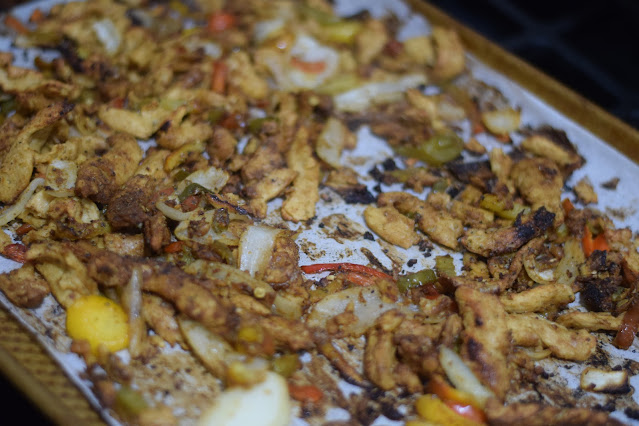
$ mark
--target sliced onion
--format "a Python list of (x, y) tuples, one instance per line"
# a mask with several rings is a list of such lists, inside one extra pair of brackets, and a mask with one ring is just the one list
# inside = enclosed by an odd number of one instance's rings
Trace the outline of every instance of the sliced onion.
[(30, 183), (21, 194), (17, 200), (16, 203), (8, 207), (1, 212), (0, 213), (0, 226), (6, 225), (20, 215), (24, 210), (27, 204), (37, 189), (44, 184), (45, 180), (42, 178), (37, 178), (30, 182)]
[(571, 286), (579, 274), (579, 266), (585, 262), (584, 254), (580, 242), (576, 239), (572, 238), (565, 241), (563, 249), (564, 255), (562, 259), (559, 262), (554, 272), (554, 276), (557, 283)]
[(372, 82), (346, 92), (338, 94), (333, 98), (335, 106), (338, 110), (348, 112), (357, 112), (362, 111), (368, 108), (373, 104), (385, 103), (399, 100), (407, 89), (416, 87), (427, 82), (426, 76), (422, 74), (415, 74), (404, 76), (395, 80), (388, 80), (380, 82)]
[[(310, 36), (302, 34), (298, 36), (289, 53), (285, 54), (275, 49), (263, 49), (256, 58), (256, 62), (269, 70), (280, 90), (289, 91), (295, 91), (301, 89), (314, 89), (320, 86), (329, 78), (337, 73), (339, 66), (339, 54), (335, 49), (321, 44)], [(321, 72), (308, 72), (290, 65), (293, 60), (310, 63), (323, 63), (323, 68)]]
[(274, 426), (285, 426), (289, 424), (291, 415), (291, 407), (287, 382), (283, 377), (276, 373), (267, 371), (263, 381), (249, 388), (237, 387), (230, 388), (217, 397), (211, 407), (205, 411), (198, 420), (198, 426), (228, 426), (251, 425)]
[(76, 194), (71, 190), (61, 190), (57, 191), (45, 191), (43, 192), (50, 196), (56, 198), (67, 198), (72, 197)]
[(71, 161), (53, 160), (47, 168), (45, 178), (47, 187), (48, 187), (54, 190), (72, 190), (75, 186), (77, 178), (77, 165)]
[(482, 121), (488, 130), (494, 134), (500, 135), (507, 134), (518, 129), (520, 125), (521, 116), (520, 111), (509, 108), (491, 111), (486, 111), (481, 114)]
[(188, 345), (211, 373), (217, 378), (224, 379), (228, 368), (229, 363), (237, 361), (244, 361), (245, 357), (234, 350), (230, 344), (220, 337), (214, 334), (198, 322), (179, 316), (177, 319), (181, 331)]
[[(205, 245), (209, 245), (216, 241), (227, 246), (236, 246), (239, 242), (237, 237), (228, 229), (221, 232), (215, 232), (214, 228), (210, 227), (209, 231), (203, 236), (193, 235), (189, 234), (189, 220), (185, 220), (180, 222), (173, 232), (176, 238), (183, 241), (194, 241)], [(213, 212), (206, 211), (204, 217), (210, 224)]]
[(451, 383), (458, 389), (471, 394), (482, 407), (483, 407), (488, 399), (494, 396), (493, 392), (482, 384), (458, 354), (454, 351), (444, 346), (441, 346), (439, 356), (440, 363)]
[(530, 253), (524, 256), (523, 262), (526, 272), (531, 279), (535, 282), (541, 284), (552, 284), (556, 281), (554, 278), (554, 271), (550, 270), (542, 271), (538, 269), (535, 259), (535, 253)]
[(535, 361), (547, 358), (552, 354), (551, 350), (546, 348), (546, 349), (538, 347), (536, 348), (528, 348), (522, 347), (521, 349), (525, 354), (533, 360), (535, 360)]
[(241, 237), (238, 250), (239, 254), (239, 269), (247, 272), (254, 277), (266, 268), (271, 257), (276, 236), (279, 234), (280, 230), (275, 228), (259, 225), (254, 225), (248, 227)]
[(129, 349), (131, 356), (135, 357), (141, 353), (142, 343), (146, 335), (146, 329), (141, 310), (142, 308), (142, 273), (138, 268), (134, 268), (132, 272), (131, 277), (128, 283), (125, 287), (122, 296), (122, 303), (127, 310), (130, 334), (129, 345)]
[(347, 129), (341, 121), (335, 118), (331, 117), (326, 123), (318, 138), (316, 148), (317, 155), (324, 161), (331, 166), (335, 168), (339, 168), (341, 164), (341, 156), (345, 142)]
[(168, 218), (177, 221), (185, 221), (189, 220), (191, 216), (190, 213), (184, 212), (180, 210), (170, 207), (163, 202), (159, 201), (156, 204), (156, 208), (161, 212)]
[(254, 26), (254, 40), (259, 44), (272, 37), (279, 34), (280, 32), (284, 30), (286, 22), (283, 18), (277, 18), (275, 19), (268, 20), (257, 22)]
[(265, 282), (251, 276), (246, 272), (240, 270), (230, 265), (216, 262), (209, 262), (199, 259), (194, 261), (185, 268), (185, 271), (196, 275), (203, 274), (208, 278), (221, 280), (231, 284), (240, 283), (244, 286), (250, 287), (254, 296), (258, 299), (264, 299), (270, 303), (275, 297), (275, 292), (271, 286)]
[(328, 320), (344, 312), (349, 304), (353, 303), (353, 312), (358, 321), (345, 325), (344, 330), (351, 335), (358, 336), (366, 332), (367, 329), (374, 324), (377, 318), (383, 313), (387, 311), (398, 307), (396, 304), (383, 302), (380, 291), (375, 287), (352, 287), (327, 296), (314, 305), (308, 317), (307, 322), (309, 326), (320, 328), (325, 328)]
[(286, 318), (293, 319), (299, 319), (302, 315), (303, 311), (304, 297), (298, 296), (288, 294), (278, 293), (274, 299), (273, 306), (276, 313)]
[(183, 190), (182, 186), (185, 187), (190, 183), (198, 184), (210, 191), (216, 193), (220, 191), (226, 184), (229, 178), (228, 173), (216, 167), (209, 167), (208, 169), (195, 171), (185, 178), (178, 189), (178, 194)]
[(106, 51), (110, 54), (116, 53), (120, 46), (122, 39), (117, 29), (111, 20), (107, 18), (93, 22), (93, 28), (98, 38), (103, 45)]

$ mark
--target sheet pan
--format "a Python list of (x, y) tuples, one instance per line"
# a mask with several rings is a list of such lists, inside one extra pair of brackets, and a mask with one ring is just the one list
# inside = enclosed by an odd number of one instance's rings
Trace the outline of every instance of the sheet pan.
[[(567, 183), (569, 187), (587, 174), (597, 190), (600, 199), (598, 207), (610, 215), (618, 227), (628, 226), (634, 230), (639, 229), (639, 197), (634, 189), (639, 173), (639, 167), (635, 162), (639, 155), (639, 134), (631, 128), (485, 40), (428, 5), (414, 0), (412, 7), (423, 12), (434, 22), (452, 25), (458, 29), (470, 51), (468, 58), (469, 66), (475, 76), (500, 89), (515, 106), (521, 107), (523, 123), (532, 125), (549, 124), (565, 131), (587, 161), (586, 165), (575, 173)], [(33, 311), (17, 309), (0, 294), (0, 305), (31, 334), (60, 368), (59, 375), (64, 374), (81, 392), (96, 410), (99, 406), (89, 387), (89, 382), (81, 378), (84, 366), (78, 356), (64, 352), (69, 342), (55, 333), (47, 332), (52, 325), (42, 321), (56, 306), (50, 299), (41, 307)], [(377, 244), (346, 241), (337, 242), (316, 236), (323, 234), (313, 226), (301, 232), (298, 242), (301, 248), (301, 263), (332, 261), (367, 262), (361, 246), (369, 248), (378, 259), (392, 261)], [(0, 368), (6, 371), (25, 371), (9, 376), (29, 394), (40, 407), (58, 422), (67, 423), (63, 415), (55, 408), (69, 403), (69, 397), (65, 403), (58, 389), (51, 389), (46, 397), (37, 397), (36, 387), (42, 376), (37, 372), (29, 372), (21, 348), (8, 358), (0, 351)], [(407, 36), (429, 31), (429, 23), (401, 3), (390, 1), (367, 2), (342, 0), (337, 2), (337, 12), (347, 15), (368, 5), (375, 16), (391, 10), (408, 23), (403, 34)], [(365, 177), (369, 168), (392, 153), (385, 143), (372, 135), (366, 128), (359, 132), (358, 149), (344, 155), (343, 162), (352, 166)], [(361, 220), (361, 207), (348, 206), (338, 203), (325, 202), (318, 207), (318, 215), (344, 214), (360, 224), (362, 231), (366, 227)], [(420, 262), (405, 270), (412, 271), (432, 266), (432, 261), (412, 251), (401, 251), (391, 254), (404, 258), (418, 258)], [(52, 1), (39, 1), (17, 8), (13, 13), (19, 18), (26, 19), (34, 7), (46, 8)], [(570, 388), (578, 388), (578, 368), (563, 368), (558, 370)], [(617, 189), (613, 191), (603, 190), (599, 185), (615, 177), (620, 179)], [(35, 52), (16, 52), (16, 59), (24, 64), (32, 62)], [(0, 337), (5, 343), (19, 331), (0, 328)], [(5, 271), (18, 266), (12, 262), (0, 257), (0, 270)], [(0, 36), (0, 51), (11, 48), (9, 39)], [(636, 342), (629, 353), (635, 361), (639, 361), (636, 351), (639, 347)], [(616, 360), (622, 362), (619, 351), (607, 345)], [(105, 412), (101, 412), (103, 420), (111, 424), (117, 423)], [(633, 376), (630, 381), (633, 388), (639, 384), (639, 376)], [(493, 142), (487, 139), (479, 141), (489, 146)], [(364, 182), (371, 187), (377, 183), (369, 180)], [(17, 358), (17, 364), (11, 364), (12, 357)], [(618, 418), (629, 421), (620, 413)]]

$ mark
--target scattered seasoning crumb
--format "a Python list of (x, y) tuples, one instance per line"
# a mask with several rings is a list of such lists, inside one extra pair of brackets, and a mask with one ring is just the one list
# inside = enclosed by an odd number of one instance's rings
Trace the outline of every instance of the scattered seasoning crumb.
[(620, 178), (616, 177), (613, 178), (601, 184), (602, 188), (610, 190), (616, 190), (617, 188), (618, 183), (620, 182)]
[(414, 266), (417, 262), (417, 259), (410, 259), (409, 261), (408, 259), (407, 265), (410, 267)]
[(433, 246), (431, 242), (427, 240), (424, 239), (419, 241), (418, 246), (419, 250), (423, 252), (428, 250), (429, 252), (433, 247)]
[(375, 241), (375, 239), (372, 233), (368, 231), (366, 231), (363, 236), (364, 239), (372, 241)]
[(637, 409), (627, 408), (624, 410), (624, 414), (628, 417), (635, 420), (639, 420), (639, 410)]
[(471, 137), (465, 145), (465, 149), (473, 155), (478, 156), (482, 155), (486, 153), (486, 148), (478, 142), (476, 138), (472, 137)]
[(384, 176), (382, 172), (376, 167), (378, 166), (375, 166), (371, 168), (368, 173), (372, 178), (379, 182), (380, 182), (383, 180)]
[(590, 181), (587, 177), (583, 177), (574, 187), (573, 190), (579, 200), (584, 204), (597, 203), (598, 201), (598, 197)]
[(395, 162), (392, 158), (387, 158), (382, 164), (383, 169), (386, 171), (390, 171), (397, 170), (398, 168)]

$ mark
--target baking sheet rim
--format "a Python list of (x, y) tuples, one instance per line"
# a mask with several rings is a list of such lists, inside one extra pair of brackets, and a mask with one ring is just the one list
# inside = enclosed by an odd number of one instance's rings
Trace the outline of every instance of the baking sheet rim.
[[(405, 0), (414, 12), (423, 15), (432, 24), (447, 26), (457, 30), (464, 44), (466, 51), (487, 67), (501, 74), (507, 79), (519, 85), (541, 99), (546, 104), (556, 109), (576, 124), (593, 133), (608, 145), (613, 147), (635, 163), (639, 164), (639, 131), (613, 116), (601, 108), (519, 58), (501, 48), (432, 5), (421, 0)], [(65, 413), (63, 407), (67, 407), (63, 399), (70, 398), (68, 394), (63, 395), (62, 389), (41, 389), (42, 383), (37, 372), (31, 372), (5, 347), (0, 343), (0, 372), (53, 421), (58, 424), (69, 424), (69, 420), (84, 416), (73, 416), (80, 413)], [(2, 306), (3, 314), (24, 332), (28, 334), (29, 342), (22, 343), (42, 350), (57, 367), (56, 373), (70, 386), (77, 388), (77, 384), (65, 374), (64, 370), (46, 348), (6, 307)], [(102, 424), (106, 424), (103, 417), (104, 411), (95, 409), (95, 401), (89, 401), (86, 396), (72, 396), (84, 399), (87, 411), (92, 409), (99, 416)], [(5, 330), (0, 330), (0, 342), (5, 342)]]

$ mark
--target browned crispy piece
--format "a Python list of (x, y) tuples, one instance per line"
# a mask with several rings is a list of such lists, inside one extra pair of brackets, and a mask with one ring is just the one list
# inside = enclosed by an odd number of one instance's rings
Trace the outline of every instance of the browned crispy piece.
[(584, 176), (573, 188), (573, 189), (579, 200), (584, 204), (596, 204), (598, 201), (598, 196), (588, 178)]
[(187, 347), (186, 346), (175, 317), (175, 308), (158, 296), (151, 294), (143, 294), (142, 301), (142, 311), (144, 319), (148, 326), (152, 329), (167, 342), (172, 345), (179, 344), (183, 347)]
[(293, 320), (274, 315), (270, 315), (265, 317), (260, 317), (248, 316), (242, 319), (245, 323), (250, 324), (258, 323), (273, 337), (275, 345), (279, 348), (285, 348), (289, 350), (294, 351), (313, 348), (315, 345), (311, 331), (301, 321)]
[(5, 295), (14, 305), (25, 308), (34, 308), (40, 305), (42, 301), (50, 292), (50, 288), (46, 281), (37, 273), (32, 265), (27, 264), (8, 273), (0, 274), (0, 289)]
[(63, 118), (73, 109), (74, 105), (66, 102), (59, 102), (37, 112), (19, 132), (6, 148), (4, 152), (0, 152), (0, 202), (7, 203), (13, 202), (24, 189), (28, 186), (32, 176), (34, 164), (34, 156), (35, 152), (31, 145), (34, 134), (39, 131), (48, 128)]
[(486, 257), (490, 257), (511, 252), (516, 250), (532, 239), (542, 235), (554, 222), (555, 215), (547, 210), (543, 206), (531, 214), (523, 219), (520, 215), (512, 226), (495, 229), (480, 229), (472, 228), (467, 230), (461, 240), (462, 245), (468, 250)]
[(65, 307), (69, 307), (80, 297), (98, 292), (97, 283), (93, 280), (84, 264), (76, 257), (74, 253), (66, 249), (64, 245), (53, 242), (31, 244), (26, 254), (26, 259), (35, 266), (36, 270), (42, 275), (49, 285), (52, 293), (58, 302)]
[(262, 218), (266, 217), (267, 209), (267, 202), (283, 193), (286, 188), (291, 184), (298, 173), (288, 168), (280, 168), (270, 172), (262, 179), (254, 181), (245, 187), (245, 193), (247, 197), (251, 199), (251, 203), (258, 218)]
[(375, 324), (367, 333), (367, 340), (363, 362), (366, 375), (375, 385), (384, 390), (390, 390), (396, 387), (397, 383), (394, 376), (394, 372), (398, 364), (396, 356), (396, 347), (393, 341), (393, 332), (401, 323), (404, 318), (403, 314), (396, 310), (390, 310), (381, 315), (377, 320)]
[(470, 162), (454, 161), (447, 164), (446, 166), (456, 178), (462, 182), (471, 184), (485, 192), (489, 190), (490, 184), (492, 182), (496, 179), (496, 176), (491, 169), (491, 164), (487, 161)]
[(508, 313), (540, 312), (546, 312), (554, 308), (566, 305), (575, 299), (574, 292), (570, 286), (562, 284), (548, 284), (539, 286), (520, 292), (513, 292), (505, 293), (500, 296), (500, 300)]
[(282, 168), (285, 164), (283, 156), (278, 150), (276, 145), (272, 144), (267, 144), (258, 148), (255, 152), (242, 168), (241, 175), (244, 182), (250, 182), (262, 179), (274, 170)]
[(167, 150), (163, 149), (150, 148), (146, 153), (145, 157), (136, 169), (134, 175), (141, 175), (151, 177), (149, 178), (161, 179), (165, 178), (167, 174), (164, 167), (167, 158), (171, 152)]
[(135, 138), (129, 135), (118, 133), (106, 139), (111, 148), (102, 156), (89, 159), (80, 165), (75, 188), (76, 194), (102, 204), (106, 204), (120, 187), (133, 175), (142, 157), (143, 153)]
[(511, 374), (506, 359), (511, 350), (510, 335), (506, 320), (507, 315), (497, 296), (480, 292), (468, 287), (459, 287), (455, 293), (455, 299), (459, 306), (464, 328), (461, 335), (463, 343), (461, 351), (461, 355), (469, 364), (473, 371), (481, 381), (493, 391), (498, 398), (502, 399), (510, 388), (510, 378)]
[(575, 147), (569, 140), (565, 132), (548, 126), (546, 126), (533, 130), (531, 135), (521, 142), (521, 148), (536, 155), (550, 159), (560, 166), (564, 171), (567, 174), (583, 165), (584, 160), (578, 153)]
[(417, 243), (419, 239), (414, 229), (415, 221), (403, 215), (392, 206), (387, 206), (379, 208), (368, 206), (364, 212), (364, 216), (366, 223), (372, 230), (386, 241), (404, 248), (408, 248)]
[(114, 194), (109, 203), (106, 214), (107, 219), (111, 225), (115, 230), (135, 228), (149, 219), (151, 211), (155, 210), (154, 203), (154, 199), (157, 189), (157, 180), (149, 176), (140, 175), (136, 175), (131, 178)]
[(309, 133), (307, 129), (303, 127), (298, 132), (295, 137), (292, 145), (287, 154), (287, 162), (290, 168), (298, 173), (293, 182), (293, 187), (291, 191), (287, 196), (282, 205), (281, 213), (283, 219), (296, 222), (311, 219), (315, 214), (315, 206), (319, 198), (320, 169), (320, 165), (318, 161), (314, 159), (311, 146), (308, 142)]
[(499, 425), (507, 426), (517, 424), (523, 424), (531, 426), (554, 426), (558, 425), (567, 426), (580, 426), (584, 425), (593, 426), (602, 426), (606, 425), (615, 426), (624, 424), (611, 417), (605, 412), (592, 410), (585, 408), (565, 408), (533, 403), (516, 403), (505, 405), (495, 400), (488, 400), (485, 410), (488, 420), (491, 425)]
[(462, 328), (462, 322), (459, 315), (454, 314), (446, 317), (443, 323), (435, 324), (429, 324), (417, 319), (405, 319), (394, 332), (393, 341), (397, 348), (397, 353), (405, 364), (409, 366), (420, 376), (427, 378), (436, 372), (441, 370), (437, 348), (439, 344), (449, 347), (453, 345)]
[(174, 304), (178, 310), (209, 328), (214, 329), (224, 326), (227, 322), (228, 316), (232, 310), (212, 294), (210, 290), (215, 284), (211, 281), (198, 279), (171, 265), (156, 265), (149, 271), (144, 271), (143, 289), (155, 293)]
[(382, 22), (374, 19), (371, 19), (366, 21), (363, 29), (356, 35), (356, 57), (359, 63), (363, 65), (367, 65), (376, 57), (381, 53), (389, 38), (386, 28)]
[(444, 210), (440, 210), (410, 194), (401, 192), (387, 192), (380, 195), (378, 199), (378, 205), (382, 207), (387, 206), (393, 206), (403, 214), (412, 214), (416, 216), (419, 229), (428, 235), (432, 240), (449, 248), (457, 248), (458, 244), (457, 240), (461, 235), (463, 231), (463, 226), (461, 220), (452, 217), (450, 213)]
[(486, 293), (500, 293), (510, 288), (522, 270), (524, 257), (529, 254), (537, 251), (543, 242), (541, 239), (533, 239), (518, 251), (512, 259), (507, 269), (496, 277), (491, 278), (484, 276), (474, 277), (467, 274), (455, 276), (450, 276), (442, 273), (440, 278), (443, 284), (453, 288), (464, 287), (470, 287)]
[(556, 320), (557, 323), (568, 328), (578, 328), (593, 331), (618, 331), (621, 327), (623, 319), (623, 315), (614, 316), (610, 313), (606, 312), (584, 312), (574, 311), (560, 315)]
[(508, 314), (507, 319), (508, 329), (511, 331), (514, 344), (524, 346), (535, 346), (542, 345), (550, 350), (554, 356), (564, 359), (579, 361), (583, 361), (587, 359), (594, 353), (597, 343), (597, 339), (585, 330), (570, 330), (563, 326), (548, 320), (539, 315), (531, 313), (523, 314)]
[(129, 134), (134, 137), (141, 139), (148, 139), (173, 115), (173, 111), (167, 109), (160, 105), (158, 101), (155, 100), (144, 106), (138, 111), (133, 111), (125, 109), (112, 107), (104, 104), (99, 107), (98, 115), (101, 120), (114, 130)]
[(490, 211), (461, 202), (462, 201), (453, 200), (450, 204), (450, 211), (453, 216), (461, 220), (464, 225), (476, 228), (488, 228), (494, 223), (494, 213)]
[(144, 256), (144, 238), (142, 234), (130, 235), (118, 233), (109, 233), (104, 235), (104, 241), (105, 249), (121, 255), (139, 257)]
[(534, 211), (543, 207), (548, 211), (555, 215), (555, 226), (562, 224), (564, 220), (564, 213), (561, 203), (561, 195), (564, 183), (562, 175), (556, 163), (551, 160), (544, 158), (525, 158), (514, 165), (512, 170), (511, 175), (516, 187), (521, 194), (531, 205)]
[(270, 260), (262, 278), (266, 282), (271, 284), (276, 289), (282, 289), (294, 284), (301, 282), (302, 278), (300, 271), (298, 267), (299, 261), (299, 251), (294, 239), (294, 234), (287, 231), (279, 232), (275, 240)]
[(479, 143), (476, 138), (472, 137), (466, 142), (464, 149), (468, 151), (475, 155), (479, 156), (485, 154), (487, 150), (484, 146)]
[(183, 117), (187, 112), (186, 107), (179, 108), (183, 113), (173, 117), (165, 123), (159, 132), (156, 138), (158, 145), (164, 148), (175, 150), (188, 143), (203, 141), (207, 140), (213, 136), (214, 132), (209, 123), (202, 121), (197, 121), (189, 117), (185, 119)]
[(219, 126), (214, 128), (212, 137), (207, 144), (206, 150), (210, 157), (215, 160), (220, 164), (224, 163), (232, 157), (235, 152), (237, 141), (231, 132), (223, 127)]
[(441, 27), (434, 27), (432, 34), (433, 39), (436, 49), (436, 62), (433, 68), (432, 73), (436, 79), (445, 80), (451, 79), (462, 72), (465, 67), (465, 59), (464, 48), (458, 35), (454, 30)]
[(123, 257), (109, 251), (96, 248), (86, 243), (64, 245), (84, 263), (89, 276), (103, 287), (123, 287), (129, 282), (133, 268), (139, 268), (142, 272), (143, 278), (142, 289), (156, 294), (175, 305), (178, 310), (193, 319), (212, 329), (225, 325), (233, 309), (226, 304), (212, 292), (218, 287), (225, 287), (225, 284), (209, 279), (204, 279), (188, 274), (176, 266), (167, 263)]
[(160, 252), (164, 246), (169, 244), (171, 240), (171, 233), (167, 225), (166, 217), (158, 211), (155, 211), (155, 213), (151, 214), (143, 223), (144, 238), (146, 245), (152, 251), (156, 253)]
[(505, 154), (501, 148), (495, 148), (490, 151), (489, 156), (490, 166), (492, 171), (497, 178), (498, 182), (506, 187), (509, 193), (514, 193), (514, 185), (509, 177), (513, 164), (513, 160), (509, 155)]

